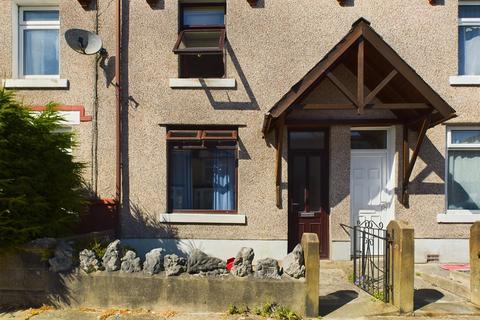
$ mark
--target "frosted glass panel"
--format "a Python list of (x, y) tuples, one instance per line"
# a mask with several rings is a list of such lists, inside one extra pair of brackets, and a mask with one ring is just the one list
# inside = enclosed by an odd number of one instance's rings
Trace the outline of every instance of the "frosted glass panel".
[(459, 74), (464, 75), (480, 75), (480, 26), (460, 26), (459, 29)]
[(54, 29), (50, 30), (24, 30), (24, 55), (23, 59), (24, 65), (24, 75), (59, 75), (59, 49), (58, 45), (59, 41), (59, 31)]
[(24, 11), (23, 14), (23, 20), (26, 21), (30, 22), (39, 21), (58, 21), (59, 19), (59, 11), (55, 10), (38, 10), (36, 11)]

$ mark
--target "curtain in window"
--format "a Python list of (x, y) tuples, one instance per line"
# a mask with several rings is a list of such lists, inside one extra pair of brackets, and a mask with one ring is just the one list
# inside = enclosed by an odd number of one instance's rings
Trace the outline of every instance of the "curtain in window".
[(480, 151), (468, 150), (450, 150), (448, 153), (448, 209), (480, 210), (480, 169)]
[(24, 30), (24, 75), (59, 75), (59, 50), (58, 46), (59, 40), (58, 30)]
[(177, 209), (193, 209), (193, 194), (192, 171), (192, 152), (188, 150), (177, 151), (177, 150), (172, 153), (172, 158), (171, 158), (173, 170), (170, 177), (172, 188), (172, 199), (173, 207)]
[(480, 75), (480, 27), (471, 26), (459, 27), (459, 39), (460, 43), (459, 50), (459, 54), (460, 74), (465, 75)]
[(216, 150), (213, 163), (213, 202), (214, 210), (234, 210), (235, 206), (235, 161), (234, 152), (230, 150)]

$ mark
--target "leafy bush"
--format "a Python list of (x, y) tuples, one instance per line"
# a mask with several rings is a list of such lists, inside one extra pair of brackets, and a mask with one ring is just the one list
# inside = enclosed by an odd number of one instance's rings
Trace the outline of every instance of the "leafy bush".
[(86, 204), (84, 195), (83, 184), (81, 175), (84, 165), (75, 161), (69, 151), (75, 144), (71, 133), (59, 131), (62, 118), (54, 109), (54, 104), (47, 105), (47, 110), (35, 115), (20, 103), (16, 101), (13, 93), (4, 89), (0, 88), (0, 248), (12, 248), (36, 238), (43, 237), (54, 237), (66, 234), (71, 226), (77, 221)]

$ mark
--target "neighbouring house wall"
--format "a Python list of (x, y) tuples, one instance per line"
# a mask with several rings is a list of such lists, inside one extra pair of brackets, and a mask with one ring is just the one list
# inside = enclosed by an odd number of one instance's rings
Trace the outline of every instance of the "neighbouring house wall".
[[(459, 117), (448, 123), (480, 122), (479, 106), (478, 89), (474, 87), (451, 87), (447, 77), (457, 74), (457, 1), (449, 1), (432, 7), (426, 0), (357, 0), (350, 6), (340, 6), (336, 0), (264, 0), (259, 8), (252, 8), (243, 0), (228, 1), (226, 25), (228, 42), (227, 49), (227, 78), (236, 79), (236, 89), (171, 89), (168, 80), (178, 76), (177, 56), (172, 53), (178, 30), (178, 0), (165, 0), (154, 10), (143, 0), (125, 1), (124, 44), (125, 81), (124, 96), (130, 97), (128, 105), (124, 105), (124, 197), (121, 235), (125, 238), (148, 238), (177, 237), (189, 239), (236, 239), (287, 240), (287, 162), (284, 148), (282, 189), (283, 209), (277, 209), (275, 202), (275, 151), (272, 134), (263, 139), (261, 133), (264, 114), (350, 30), (351, 24), (360, 17), (368, 18), (372, 26), (401, 57), (456, 110)], [(167, 226), (159, 222), (159, 215), (167, 211), (166, 124), (213, 124), (240, 125), (239, 136), (241, 148), (238, 173), (239, 213), (247, 215), (246, 225), (221, 225), (175, 224)], [(415, 228), (415, 236), (421, 238), (446, 238), (467, 237), (469, 225), (438, 225), (435, 216), (445, 210), (443, 190), (445, 145), (445, 126), (441, 125), (429, 131), (412, 176), (410, 191), (410, 208), (406, 209), (396, 202), (396, 218), (408, 220)], [(68, 90), (19, 90), (18, 94), (29, 104), (44, 104), (51, 100), (63, 103), (84, 105), (88, 114), (93, 114), (94, 57), (82, 56), (70, 50), (62, 39), (61, 44), (61, 74), (71, 82)], [(347, 240), (337, 224), (349, 221), (350, 208), (349, 191), (349, 127), (335, 126), (330, 129), (336, 143), (331, 143), (330, 169), (331, 240)], [(104, 73), (100, 70), (98, 122), (98, 194), (102, 197), (113, 197), (115, 188), (115, 95), (113, 86), (106, 86)], [(95, 10), (84, 11), (75, 0), (60, 0), (61, 32), (73, 27), (95, 30)], [(114, 22), (114, 1), (98, 0), (101, 15), (99, 32), (110, 55), (115, 55)], [(91, 163), (92, 121), (77, 126), (79, 146), (75, 153), (80, 159)], [(8, 77), (11, 71), (12, 40), (7, 36), (0, 49), (0, 71)], [(0, 29), (7, 35), (11, 34), (11, 2), (6, 0), (0, 12)], [(401, 161), (401, 130), (397, 130), (397, 164)], [(90, 168), (84, 175), (91, 180)]]

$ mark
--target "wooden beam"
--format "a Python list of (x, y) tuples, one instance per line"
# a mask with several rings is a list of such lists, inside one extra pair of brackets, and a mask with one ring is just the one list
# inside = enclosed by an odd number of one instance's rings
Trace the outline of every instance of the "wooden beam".
[(393, 110), (414, 109), (430, 109), (430, 106), (424, 103), (388, 103), (384, 104), (374, 104), (370, 107), (373, 109), (385, 109)]
[(326, 119), (310, 120), (312, 119), (304, 120), (296, 119), (286, 120), (285, 125), (288, 127), (327, 127), (333, 125), (339, 125), (362, 126), (381, 126), (402, 124), (405, 122), (400, 119), (393, 119)]
[(352, 45), (356, 42), (363, 32), (360, 28), (356, 28), (349, 33), (338, 46), (311, 70), (307, 74), (304, 78), (300, 81), (272, 108), (271, 113), (274, 118), (278, 117), (288, 108), (293, 104), (301, 99), (308, 91), (325, 73)]
[(390, 46), (388, 46), (385, 42), (372, 28), (366, 28), (363, 33), (363, 35), (375, 49), (377, 49), (387, 61), (391, 63), (393, 67), (425, 97), (431, 105), (441, 113), (444, 118), (456, 112), (418, 75)]
[(369, 104), (378, 94), (398, 73), (398, 71), (394, 69), (394, 70), (389, 73), (367, 96), (365, 100), (365, 104)]
[(358, 114), (364, 114), (365, 100), (364, 94), (365, 92), (364, 88), (365, 78), (364, 70), (365, 72), (365, 42), (363, 37), (361, 37), (358, 47), (357, 66), (357, 96)]
[(408, 183), (406, 183), (407, 179), (407, 174), (409, 163), (410, 156), (409, 154), (408, 131), (408, 126), (404, 124), (402, 127), (403, 127), (403, 136), (402, 155), (403, 159), (402, 164), (402, 169), (403, 179), (402, 184), (401, 203), (406, 207), (408, 207)]
[(305, 104), (303, 108), (303, 109), (308, 110), (352, 110), (356, 107), (352, 104)]
[(285, 117), (283, 116), (279, 119), (279, 123), (276, 128), (276, 146), (277, 144), (276, 153), (275, 170), (276, 200), (276, 204), (278, 208), (282, 209), (282, 191), (281, 187), (282, 177), (282, 164), (283, 142), (283, 134), (285, 125), (284, 124)]
[(358, 108), (359, 106), (356, 98), (346, 86), (331, 72), (329, 72), (328, 71), (327, 76), (332, 82), (348, 99)]
[(411, 175), (419, 153), (421, 145), (422, 145), (426, 135), (428, 129), (430, 124), (430, 117), (426, 117), (423, 121), (419, 133), (415, 147), (413, 150), (412, 157), (408, 161), (408, 167), (404, 174), (403, 187), (402, 194), (408, 194), (408, 187)]

